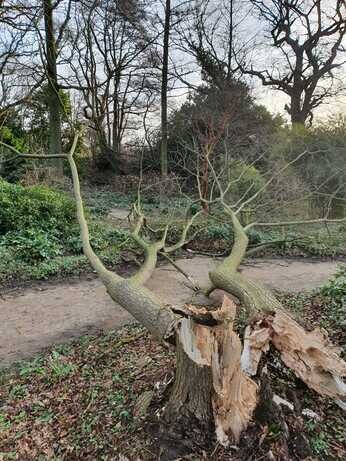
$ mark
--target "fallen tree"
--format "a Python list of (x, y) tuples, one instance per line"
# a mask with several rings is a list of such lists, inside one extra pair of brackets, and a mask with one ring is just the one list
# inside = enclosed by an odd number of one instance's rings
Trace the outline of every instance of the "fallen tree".
[[(190, 305), (182, 306), (172, 306), (157, 298), (145, 285), (156, 266), (159, 252), (167, 255), (181, 248), (185, 243), (193, 222), (203, 211), (198, 211), (187, 219), (179, 240), (173, 245), (167, 245), (168, 224), (163, 230), (159, 239), (152, 241), (145, 238), (146, 222), (138, 200), (134, 207), (135, 224), (131, 236), (144, 251), (144, 261), (138, 272), (126, 279), (107, 269), (91, 247), (87, 223), (84, 213), (78, 174), (73, 155), (77, 141), (77, 135), (70, 152), (66, 157), (70, 166), (84, 253), (104, 284), (111, 298), (123, 307), (159, 341), (176, 350), (176, 367), (175, 378), (168, 401), (160, 414), (160, 420), (165, 429), (162, 439), (163, 451), (162, 459), (176, 459), (176, 451), (172, 448), (178, 439), (187, 451), (193, 446), (193, 439), (198, 433), (206, 444), (216, 436), (217, 441), (224, 446), (237, 442), (252, 418), (260, 397), (261, 376), (257, 376), (259, 362), (271, 345), (279, 351), (282, 361), (309, 387), (320, 394), (334, 399), (339, 406), (346, 409), (346, 386), (342, 380), (346, 375), (346, 363), (339, 357), (337, 349), (330, 344), (326, 334), (321, 331), (306, 332), (285, 310), (273, 293), (263, 286), (244, 276), (238, 269), (248, 249), (248, 230), (255, 226), (287, 225), (292, 223), (251, 223), (243, 226), (238, 215), (271, 183), (273, 177), (255, 194), (233, 205), (226, 201), (228, 188), (223, 189), (214, 169), (210, 166), (218, 193), (217, 198), (208, 200), (208, 209), (215, 205), (220, 206), (229, 217), (234, 233), (234, 243), (229, 256), (209, 273), (210, 286), (198, 288), (208, 297), (217, 288), (241, 301), (239, 307), (225, 295), (221, 308), (209, 308)], [(243, 344), (234, 329), (234, 322), (237, 315), (245, 316), (247, 324)], [(332, 220), (327, 217), (307, 222), (343, 222), (346, 218)], [(43, 156), (25, 155), (30, 159)], [(201, 200), (206, 200), (205, 195), (201, 194)]]

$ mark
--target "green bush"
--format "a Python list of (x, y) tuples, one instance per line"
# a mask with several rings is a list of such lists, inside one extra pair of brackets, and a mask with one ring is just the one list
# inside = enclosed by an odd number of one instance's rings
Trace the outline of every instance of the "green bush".
[(6, 260), (26, 264), (35, 264), (41, 261), (46, 261), (63, 254), (65, 241), (73, 235), (78, 235), (79, 231), (74, 224), (76, 222), (74, 201), (66, 195), (42, 186), (26, 187), (16, 184), (12, 184), (0, 179), (0, 250), (2, 257), (1, 265), (3, 268)]
[(330, 280), (322, 287), (320, 291), (322, 295), (327, 296), (332, 298), (336, 301), (341, 303), (346, 302), (346, 265), (341, 265), (334, 278)]
[(34, 263), (37, 261), (46, 260), (62, 254), (62, 245), (59, 239), (53, 235), (40, 230), (28, 229), (23, 229), (22, 231), (16, 232), (9, 232), (0, 240), (0, 245), (8, 249), (8, 250), (13, 256), (15, 258), (28, 263)]
[[(0, 175), (8, 181), (11, 182), (15, 182), (21, 179), (26, 169), (27, 162), (25, 159), (16, 157), (11, 150), (1, 145), (0, 148), (0, 157), (1, 161), (0, 168)], [(18, 151), (23, 152), (26, 147), (24, 138), (18, 135), (16, 131), (7, 126), (3, 125), (4, 126), (0, 126), (0, 140), (5, 143), (13, 147)]]
[(264, 236), (263, 236), (262, 232), (259, 231), (255, 229), (250, 229), (247, 233), (249, 240), (249, 244), (252, 245), (256, 245), (264, 242), (265, 240)]
[[(90, 231), (90, 242), (95, 251), (102, 251), (106, 249), (111, 246), (118, 245), (124, 242), (128, 237), (128, 233), (124, 231), (116, 229), (112, 227), (102, 225), (98, 223), (92, 223), (89, 225)], [(72, 230), (71, 234), (66, 238), (65, 244), (67, 250), (74, 254), (82, 254), (82, 242), (79, 231), (79, 227), (77, 226), (70, 230)]]
[(326, 298), (327, 302), (325, 303), (328, 307), (320, 325), (326, 328), (336, 326), (342, 330), (346, 330), (346, 265), (342, 265), (339, 269), (334, 277), (330, 280), (319, 290), (319, 294)]
[(59, 237), (69, 231), (70, 225), (76, 221), (75, 212), (75, 205), (73, 200), (64, 194), (52, 190), (46, 187), (41, 186), (25, 187), (16, 184), (12, 184), (0, 179), (0, 236), (12, 232), (20, 231), (23, 229), (38, 229), (43, 232), (53, 233), (55, 237)]
[[(54, 275), (64, 276), (79, 273), (88, 269), (89, 265), (86, 258), (82, 254), (82, 244), (80, 236), (80, 230), (76, 220), (74, 201), (66, 195), (41, 186), (30, 187), (26, 188), (20, 185), (16, 185), (0, 180), (0, 283), (15, 279), (46, 279)], [(129, 238), (127, 232), (115, 229), (111, 226), (102, 223), (90, 222), (90, 240), (93, 247), (106, 264), (112, 265), (117, 263), (120, 251), (124, 243)]]
[(240, 199), (244, 200), (248, 198), (256, 193), (262, 189), (265, 183), (265, 180), (261, 173), (252, 165), (248, 165), (244, 162), (240, 160), (231, 162), (229, 166), (229, 175), (228, 180), (233, 183), (229, 189), (229, 193), (230, 197), (234, 202)]
[(208, 225), (207, 229), (206, 230), (207, 238), (216, 239), (221, 239), (230, 240), (233, 236), (232, 230), (229, 224), (215, 224), (217, 223)]

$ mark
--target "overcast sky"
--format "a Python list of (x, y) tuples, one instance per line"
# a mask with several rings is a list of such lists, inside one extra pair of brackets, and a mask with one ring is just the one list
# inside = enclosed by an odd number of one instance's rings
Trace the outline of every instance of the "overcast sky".
[[(270, 112), (275, 113), (279, 113), (287, 118), (287, 114), (284, 109), (285, 104), (288, 102), (288, 97), (281, 92), (268, 89), (257, 82), (254, 89), (254, 94), (258, 103), (265, 105)], [(346, 116), (346, 96), (341, 95), (332, 99), (326, 104), (321, 106), (314, 111), (315, 121), (318, 122), (328, 119), (329, 117), (341, 114)], [(346, 80), (345, 85), (346, 87)]]
[[(264, 22), (259, 20), (257, 15), (250, 6), (249, 0), (235, 0), (234, 24), (236, 28), (235, 37), (235, 41), (241, 44), (249, 42), (247, 56), (257, 69), (270, 69), (275, 61), (279, 66), (282, 61), (282, 53), (275, 48), (267, 45), (271, 42), (269, 30)], [(284, 116), (288, 119), (288, 115), (284, 108), (285, 104), (289, 102), (289, 99), (282, 91), (274, 90), (268, 87), (264, 87), (256, 76), (250, 79), (247, 79), (258, 103), (266, 106), (271, 113), (278, 113)], [(346, 115), (346, 93), (341, 94), (337, 97), (331, 99), (325, 104), (314, 110), (314, 121), (320, 121), (339, 114)], [(223, 14), (220, 20), (219, 27), (221, 31), (220, 36), (220, 40), (227, 35), (228, 25), (228, 18), (227, 14)], [(211, 0), (210, 3), (214, 9), (214, 14), (218, 15), (223, 5), (228, 6), (230, 0)], [(180, 97), (171, 99), (171, 106), (176, 107), (183, 102), (186, 96), (186, 90), (173, 91), (173, 95), (181, 94)], [(189, 79), (194, 85), (198, 85), (201, 81), (200, 71), (198, 69)], [(344, 65), (344, 72), (340, 75), (344, 81), (344, 86), (346, 89), (346, 69)], [(334, 0), (324, 0), (325, 4), (332, 7)], [(210, 14), (210, 20), (213, 24), (213, 14)], [(298, 39), (299, 39), (300, 29), (296, 30)], [(173, 0), (173, 5), (175, 1), (180, 4), (180, 0)], [(173, 59), (179, 58), (175, 53)], [(301, 33), (305, 32), (303, 28)], [(222, 56), (222, 50), (219, 55)], [(267, 0), (269, 4), (271, 0)]]

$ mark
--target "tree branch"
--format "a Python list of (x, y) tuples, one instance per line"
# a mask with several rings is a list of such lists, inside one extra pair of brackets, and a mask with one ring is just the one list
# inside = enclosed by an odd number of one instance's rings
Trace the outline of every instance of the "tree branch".
[(301, 225), (331, 223), (337, 224), (341, 223), (346, 222), (346, 217), (344, 218), (340, 218), (332, 219), (324, 218), (308, 220), (287, 221), (277, 222), (254, 222), (247, 225), (244, 229), (246, 231), (254, 227), (281, 227), (295, 225)]

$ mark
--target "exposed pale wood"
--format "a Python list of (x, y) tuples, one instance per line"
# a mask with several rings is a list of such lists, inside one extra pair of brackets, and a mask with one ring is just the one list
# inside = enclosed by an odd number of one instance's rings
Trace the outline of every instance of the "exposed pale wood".
[(307, 385), (321, 395), (328, 396), (335, 399), (337, 404), (344, 409), (346, 409), (346, 385), (341, 379), (346, 376), (346, 362), (339, 357), (340, 350), (331, 344), (327, 335), (318, 329), (307, 332), (285, 312), (279, 311), (275, 313), (272, 324), (272, 341), (274, 346), (280, 351), (282, 359), (286, 366), (292, 369), (298, 377), (304, 381)]
[(346, 362), (340, 358), (340, 350), (331, 344), (326, 333), (316, 329), (307, 333), (295, 320), (282, 310), (278, 310), (271, 315), (265, 315), (259, 320), (246, 328), (243, 353), (242, 354), (242, 369), (251, 376), (255, 375), (261, 355), (269, 349), (270, 341), (280, 353), (282, 359), (286, 366), (293, 370), (295, 374), (311, 388), (321, 395), (333, 398), (340, 407), (346, 410), (346, 384), (342, 381), (346, 374)]
[(242, 346), (239, 337), (233, 330), (233, 323), (236, 312), (236, 306), (230, 299), (225, 297), (221, 309), (212, 312), (213, 317), (223, 322), (212, 327), (207, 326), (196, 323), (192, 318), (185, 318), (181, 320), (178, 332), (179, 340), (187, 356), (200, 366), (211, 368), (213, 388), (212, 400), (216, 435), (219, 442), (226, 447), (232, 441), (238, 441), (241, 433), (247, 426), (250, 420), (256, 404), (257, 384), (253, 381), (242, 371), (240, 362)]
[(249, 376), (255, 376), (257, 373), (258, 366), (263, 353), (266, 353), (269, 349), (269, 347), (271, 332), (269, 328), (264, 326), (264, 327), (255, 322), (255, 325), (248, 325), (245, 330), (244, 337), (243, 349), (241, 359), (242, 370)]

